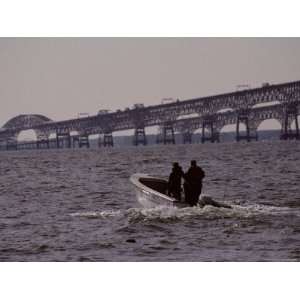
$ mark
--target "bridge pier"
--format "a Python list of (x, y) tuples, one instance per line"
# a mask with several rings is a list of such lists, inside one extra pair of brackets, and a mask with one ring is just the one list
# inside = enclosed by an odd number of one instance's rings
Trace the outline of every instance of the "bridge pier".
[(114, 145), (113, 137), (112, 132), (108, 133), (104, 133), (103, 137), (103, 141), (102, 142), (101, 135), (99, 135), (98, 144), (99, 147), (113, 147)]
[(43, 139), (41, 140), (37, 140), (36, 143), (36, 148), (38, 149), (42, 149), (46, 148), (48, 149), (50, 148), (50, 144), (49, 139)]
[(133, 110), (131, 111), (131, 115), (133, 120), (134, 128), (135, 130), (133, 138), (133, 144), (134, 146), (138, 146), (140, 144), (145, 145), (143, 146), (147, 145), (147, 139), (145, 131), (145, 118), (146, 118), (144, 105), (141, 103), (137, 103), (139, 104), (135, 104)]
[(157, 137), (157, 144), (163, 143), (164, 144), (175, 144), (175, 136), (173, 124), (169, 123), (165, 123), (162, 127), (160, 132)]
[(16, 143), (7, 143), (6, 146), (6, 150), (18, 150), (18, 144)]
[(113, 137), (112, 133), (107, 133), (105, 134), (104, 135), (103, 142), (103, 146), (106, 147), (113, 147), (114, 145)]
[(193, 133), (189, 131), (185, 131), (184, 133), (183, 131), (183, 144), (189, 144), (187, 143), (191, 144), (192, 143), (192, 139)]
[(77, 142), (79, 148), (79, 136), (77, 135), (75, 135), (71, 137), (72, 141), (72, 147), (75, 148), (76, 148), (76, 144)]
[(56, 138), (49, 138), (49, 149), (52, 149), (57, 147), (57, 145)]
[(65, 131), (59, 132), (61, 131), (56, 131), (56, 147), (59, 148), (64, 148), (65, 145), (67, 148), (71, 148), (71, 136), (69, 131)]
[(35, 144), (36, 149), (45, 149), (45, 148), (49, 149), (50, 147), (50, 142), (49, 140), (50, 132), (46, 131), (39, 130), (35, 130), (37, 136), (36, 145)]
[[(216, 142), (220, 142), (219, 133), (214, 127), (214, 122), (211, 120), (206, 120), (202, 122), (202, 130), (201, 143), (206, 143), (204, 142), (209, 141), (212, 143)], [(209, 134), (207, 137), (205, 131), (206, 127), (208, 129), (209, 133)]]
[(145, 128), (143, 127), (139, 127), (141, 128), (135, 128), (135, 132), (134, 136), (133, 143), (134, 146), (138, 146), (139, 144), (146, 145), (147, 145), (147, 139), (145, 131)]
[[(247, 140), (245, 141), (249, 142), (252, 140), (258, 140), (258, 136), (256, 128), (251, 127), (248, 114), (239, 114), (237, 118), (236, 129), (236, 141), (238, 142), (242, 140)], [(240, 130), (240, 124), (243, 123), (244, 123), (246, 127), (246, 133), (245, 135), (241, 135)]]
[(0, 149), (1, 151), (6, 150), (6, 141), (4, 140), (0, 140)]
[(36, 141), (32, 141), (26, 142), (27, 141), (23, 142), (18, 142), (17, 147), (18, 150), (28, 150), (37, 149), (37, 143)]
[[(296, 104), (290, 104), (285, 107), (284, 118), (282, 129), (282, 133), (281, 134), (280, 139), (284, 140), (291, 139), (295, 139), (299, 140), (300, 138), (299, 128), (298, 117), (298, 109)], [(291, 125), (292, 121), (295, 121), (295, 131), (291, 130)]]
[(73, 148), (77, 147), (76, 146), (76, 142), (79, 148), (85, 147), (88, 148), (90, 147), (89, 138), (88, 134), (85, 134), (81, 135), (73, 136), (72, 139)]
[(90, 148), (89, 137), (88, 135), (82, 135), (84, 136), (79, 136), (79, 148), (86, 147), (86, 148)]
[(11, 137), (9, 137), (6, 141), (6, 150), (18, 150), (18, 146), (17, 137), (15, 136)]

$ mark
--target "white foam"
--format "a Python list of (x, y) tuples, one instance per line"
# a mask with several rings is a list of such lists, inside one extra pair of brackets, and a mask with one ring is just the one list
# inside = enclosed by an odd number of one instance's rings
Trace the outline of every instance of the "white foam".
[(92, 218), (96, 218), (103, 217), (101, 218), (114, 217), (119, 216), (123, 214), (121, 210), (104, 210), (104, 211), (86, 212), (79, 213), (75, 213), (69, 214), (73, 217), (83, 217)]
[(187, 218), (200, 217), (215, 219), (220, 218), (247, 218), (263, 214), (264, 215), (298, 214), (293, 209), (286, 207), (279, 207), (255, 204), (253, 205), (244, 206), (236, 205), (232, 205), (232, 209), (212, 207), (208, 205), (203, 208), (197, 207), (191, 207), (181, 208), (166, 206), (158, 206), (154, 208), (132, 208), (125, 210), (108, 210), (91, 212), (75, 213), (71, 214), (72, 217), (101, 218), (107, 218), (124, 217), (131, 221), (144, 221), (155, 220), (155, 219), (163, 221), (168, 220), (178, 220)]

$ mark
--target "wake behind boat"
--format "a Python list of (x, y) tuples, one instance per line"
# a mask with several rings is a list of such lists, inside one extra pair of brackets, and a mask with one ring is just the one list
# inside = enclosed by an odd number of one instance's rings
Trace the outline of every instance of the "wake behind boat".
[[(152, 176), (145, 174), (135, 173), (130, 178), (131, 183), (134, 185), (138, 202), (145, 208), (153, 208), (157, 206), (170, 206), (182, 208), (191, 206), (184, 201), (179, 201), (172, 197), (168, 196), (168, 181), (164, 179)], [(210, 196), (206, 195), (201, 195), (198, 206), (202, 207), (206, 205), (210, 205), (218, 207), (231, 208), (231, 206), (214, 201)]]

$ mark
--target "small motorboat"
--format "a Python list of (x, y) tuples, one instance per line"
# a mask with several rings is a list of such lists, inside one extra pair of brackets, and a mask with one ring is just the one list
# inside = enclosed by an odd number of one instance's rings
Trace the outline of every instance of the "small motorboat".
[[(153, 208), (159, 206), (171, 206), (180, 208), (189, 207), (188, 203), (184, 201), (179, 201), (172, 197), (168, 196), (168, 184), (167, 180), (160, 178), (155, 177), (145, 174), (135, 173), (130, 178), (131, 183), (134, 185), (138, 202), (145, 208)], [(206, 205), (210, 205), (218, 207), (231, 208), (231, 206), (214, 201), (210, 196), (201, 194), (198, 206), (203, 207)]]

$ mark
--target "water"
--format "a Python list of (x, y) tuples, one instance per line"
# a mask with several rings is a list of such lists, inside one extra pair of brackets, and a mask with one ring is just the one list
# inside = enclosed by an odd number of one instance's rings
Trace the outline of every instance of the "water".
[[(138, 147), (107, 149), (55, 150), (0, 152), (0, 261), (300, 261), (300, 142), (268, 141), (264, 142)], [(136, 200), (134, 191), (128, 179), (132, 173), (139, 172), (167, 176), (173, 161), (179, 161), (186, 171), (191, 159), (196, 159), (206, 172), (204, 184), (204, 192), (212, 195), (214, 199), (234, 205), (232, 210), (212, 207), (179, 209), (162, 207), (151, 209), (140, 208)]]

